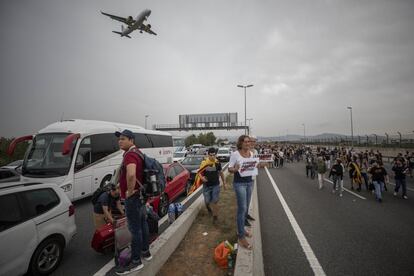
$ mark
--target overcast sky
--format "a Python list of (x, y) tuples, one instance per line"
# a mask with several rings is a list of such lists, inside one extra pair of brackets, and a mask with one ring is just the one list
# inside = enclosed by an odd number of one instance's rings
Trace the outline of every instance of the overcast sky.
[[(252, 124), (254, 135), (272, 136), (303, 133), (303, 122), (309, 135), (327, 132), (350, 134), (349, 104), (353, 107), (355, 134), (410, 132), (414, 130), (414, 1), (227, 1), (156, 1), (19, 0), (0, 0), (0, 97), (0, 135), (6, 137), (30, 134), (61, 118), (95, 119), (144, 125), (144, 114), (150, 114), (149, 123), (178, 124), (178, 114), (238, 112), (240, 121), (244, 120), (244, 93), (236, 84), (255, 84), (247, 92), (247, 118), (253, 118)], [(110, 31), (121, 29), (121, 23), (100, 15), (100, 10), (122, 16), (135, 16), (145, 8), (153, 10), (149, 22), (158, 36), (132, 33), (132, 39), (121, 38)], [(238, 132), (227, 132), (232, 136)]]

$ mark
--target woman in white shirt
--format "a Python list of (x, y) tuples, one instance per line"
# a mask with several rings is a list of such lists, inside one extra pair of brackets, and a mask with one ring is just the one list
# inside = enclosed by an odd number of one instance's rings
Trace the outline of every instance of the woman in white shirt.
[(240, 166), (244, 158), (252, 158), (253, 156), (250, 146), (250, 139), (248, 135), (243, 135), (238, 138), (237, 147), (237, 151), (233, 152), (230, 158), (229, 165), (229, 172), (234, 174), (233, 187), (235, 191), (236, 195), (237, 203), (237, 223), (238, 241), (240, 245), (247, 249), (251, 249), (251, 246), (246, 239), (246, 237), (251, 237), (251, 233), (245, 229), (245, 222), (247, 214), (248, 209), (248, 205), (251, 197), (252, 192), (253, 182), (252, 176), (248, 176), (242, 177), (239, 172)]

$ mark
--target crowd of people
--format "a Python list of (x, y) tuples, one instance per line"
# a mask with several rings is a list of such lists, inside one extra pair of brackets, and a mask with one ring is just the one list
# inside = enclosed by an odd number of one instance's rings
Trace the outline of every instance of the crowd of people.
[[(237, 209), (236, 219), (238, 242), (243, 248), (252, 249), (246, 237), (251, 237), (252, 233), (246, 229), (255, 219), (248, 213), (254, 182), (254, 174), (244, 175), (241, 169), (241, 164), (247, 160), (254, 159), (262, 155), (271, 156), (270, 167), (283, 168), (285, 163), (300, 162), (304, 160), (306, 177), (314, 179), (317, 175), (319, 190), (324, 188), (325, 176), (328, 172), (328, 178), (332, 178), (332, 193), (338, 193), (341, 198), (344, 188), (344, 176), (347, 172), (349, 176), (349, 189), (361, 192), (363, 185), (366, 190), (374, 193), (378, 202), (382, 202), (382, 192), (387, 189), (389, 181), (389, 174), (383, 163), (383, 157), (379, 151), (370, 151), (358, 152), (352, 149), (338, 148), (311, 147), (297, 144), (257, 143), (256, 137), (243, 135), (237, 139), (237, 149), (231, 154), (228, 171), (234, 175), (232, 185), (236, 195)], [(128, 130), (114, 134), (118, 137), (120, 148), (125, 151), (120, 172), (119, 184), (111, 186), (110, 190), (100, 195), (94, 204), (94, 221), (97, 228), (104, 223), (112, 221), (115, 215), (126, 215), (132, 238), (131, 247), (131, 261), (127, 266), (117, 269), (116, 274), (123, 275), (143, 268), (142, 258), (148, 261), (153, 258), (149, 250), (149, 233), (145, 212), (145, 201), (140, 191), (140, 183), (143, 183), (143, 161), (140, 157), (134, 142), (134, 134)], [(216, 158), (216, 150), (212, 147), (208, 152), (209, 167), (201, 177), (203, 184), (203, 192), (207, 209), (216, 224), (219, 213), (217, 204), (219, 200), (220, 190), (220, 179), (225, 189), (225, 182), (220, 162)], [(401, 189), (403, 199), (408, 199), (406, 180), (407, 175), (413, 177), (412, 172), (414, 165), (414, 152), (404, 154), (399, 154), (393, 160), (391, 169), (395, 180), (394, 196), (398, 195)], [(255, 168), (266, 167), (270, 163), (256, 163)], [(120, 205), (120, 198), (124, 201), (125, 209)]]
[(277, 168), (283, 167), (284, 162), (305, 161), (305, 171), (306, 177), (313, 179), (317, 176), (319, 189), (323, 189), (326, 175), (333, 181), (332, 194), (337, 192), (341, 198), (344, 186), (344, 175), (348, 174), (349, 178), (349, 186), (350, 190), (354, 190), (360, 193), (363, 188), (374, 193), (378, 202), (382, 202), (382, 192), (387, 191), (390, 181), (390, 175), (392, 175), (395, 181), (394, 196), (398, 196), (401, 189), (401, 198), (408, 199), (407, 193), (406, 176), (413, 177), (414, 159), (414, 152), (399, 153), (391, 162), (391, 166), (388, 170), (384, 165), (382, 153), (378, 150), (369, 150), (361, 151), (340, 147), (334, 147), (330, 148), (322, 147), (313, 147), (302, 145), (271, 144), (267, 143), (258, 145), (258, 153), (272, 153), (272, 157), (274, 161), (273, 166)]

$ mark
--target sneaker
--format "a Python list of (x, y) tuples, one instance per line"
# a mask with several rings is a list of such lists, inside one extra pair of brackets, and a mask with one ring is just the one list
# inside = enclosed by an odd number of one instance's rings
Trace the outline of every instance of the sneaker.
[(382, 199), (380, 197), (378, 200), (379, 203), (382, 203)]
[(245, 226), (246, 226), (250, 227), (251, 225), (247, 219), (245, 219)]
[(147, 252), (143, 252), (142, 255), (142, 256), (146, 261), (150, 261), (152, 258), (152, 256), (149, 250)]
[(394, 192), (393, 195), (396, 196), (397, 196), (397, 192)]
[(406, 200), (409, 198), (405, 195), (404, 194), (403, 199), (407, 199)]
[(342, 197), (343, 195), (341, 192), (339, 196)]
[(118, 275), (126, 275), (135, 271), (137, 271), (141, 270), (144, 266), (141, 261), (142, 260), (139, 260), (135, 261), (131, 261), (129, 265), (124, 267), (122, 267), (115, 272)]
[(251, 216), (248, 214), (247, 213), (246, 217), (248, 220), (255, 221), (255, 219)]

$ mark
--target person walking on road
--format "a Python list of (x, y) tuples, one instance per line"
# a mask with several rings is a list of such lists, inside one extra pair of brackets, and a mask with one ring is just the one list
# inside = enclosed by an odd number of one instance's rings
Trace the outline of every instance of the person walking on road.
[(245, 158), (253, 158), (253, 153), (251, 152), (250, 141), (250, 137), (246, 135), (242, 135), (238, 138), (237, 145), (237, 150), (233, 152), (230, 158), (228, 171), (234, 174), (233, 187), (235, 191), (236, 195), (237, 205), (237, 227), (238, 241), (241, 246), (248, 249), (251, 249), (251, 245), (247, 241), (246, 237), (251, 237), (251, 233), (245, 229), (245, 222), (251, 197), (253, 182), (252, 176), (248, 176), (242, 177), (239, 172), (241, 162)]
[(206, 206), (209, 211), (213, 217), (213, 223), (216, 223), (218, 218), (218, 205), (220, 190), (220, 182), (219, 177), (221, 178), (223, 185), (224, 190), (225, 188), (225, 182), (221, 164), (216, 158), (216, 152), (215, 148), (209, 148), (208, 153), (208, 160), (210, 161), (210, 165), (205, 168), (204, 173), (201, 177), (203, 184), (203, 194)]
[(404, 199), (408, 199), (407, 195), (406, 182), (406, 174), (408, 173), (408, 169), (406, 165), (401, 162), (401, 160), (397, 160), (392, 168), (392, 170), (394, 173), (395, 184), (396, 184), (394, 192), (394, 196), (398, 196), (399, 188), (402, 187), (402, 196)]
[(384, 186), (387, 181), (388, 183), (388, 176), (386, 171), (382, 164), (378, 164), (378, 161), (374, 161), (373, 166), (369, 171), (371, 175), (373, 184), (375, 189), (376, 200), (380, 203), (382, 202), (382, 191), (384, 190)]
[(118, 138), (119, 148), (125, 151), (122, 163), (119, 182), (120, 186), (121, 198), (125, 199), (125, 210), (128, 227), (131, 233), (132, 238), (131, 245), (131, 261), (127, 266), (119, 268), (116, 272), (117, 275), (125, 275), (135, 271), (141, 270), (144, 266), (141, 260), (141, 256), (148, 261), (153, 259), (149, 249), (149, 230), (146, 217), (147, 215), (144, 197), (142, 191), (142, 186), (144, 175), (144, 163), (138, 152), (139, 151), (133, 142), (135, 138), (133, 132), (129, 130), (114, 133)]
[(349, 164), (349, 174), (351, 185), (351, 190), (354, 190), (354, 184), (358, 184), (358, 186), (357, 191), (361, 191), (362, 178), (360, 168), (357, 163), (357, 158), (358, 157), (354, 156)]
[(318, 159), (317, 164), (318, 182), (319, 186), (319, 190), (323, 189), (324, 177), (327, 170), (325, 161), (324, 161), (322, 156), (319, 156)]
[(333, 178), (333, 188), (332, 193), (334, 194), (336, 190), (340, 189), (339, 190), (339, 196), (342, 197), (343, 189), (343, 167), (341, 163), (341, 159), (337, 158), (336, 162), (332, 167), (330, 171), (329, 178), (332, 176)]

